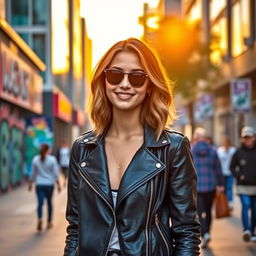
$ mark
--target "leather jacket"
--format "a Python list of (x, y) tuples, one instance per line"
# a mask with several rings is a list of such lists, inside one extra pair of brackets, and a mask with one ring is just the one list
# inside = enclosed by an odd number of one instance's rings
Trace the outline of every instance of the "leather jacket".
[(113, 204), (107, 166), (107, 162), (104, 147), (104, 140), (105, 134), (96, 137), (92, 131), (85, 133), (74, 142), (71, 155), (68, 185), (68, 198), (66, 216), (68, 222), (66, 242), (64, 256), (103, 256), (107, 254), (109, 244), (114, 228), (117, 227), (122, 256), (193, 256), (199, 255), (200, 231), (196, 207), (196, 176), (190, 150), (188, 139), (181, 134), (173, 131), (164, 130), (159, 140), (156, 140), (154, 130), (145, 125), (144, 134), (144, 143), (135, 155), (121, 179), (115, 210)]

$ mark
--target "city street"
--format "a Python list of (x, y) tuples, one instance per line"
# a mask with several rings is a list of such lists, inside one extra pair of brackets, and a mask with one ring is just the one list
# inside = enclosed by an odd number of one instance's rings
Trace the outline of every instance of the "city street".
[[(44, 229), (40, 234), (36, 232), (36, 201), (34, 193), (28, 193), (26, 184), (0, 197), (0, 224), (2, 232), (0, 234), (0, 250), (2, 256), (53, 256), (62, 255), (64, 244), (66, 223), (64, 215), (66, 202), (66, 189), (59, 194), (55, 190), (54, 205), (54, 226), (51, 230)], [(210, 248), (201, 253), (202, 256), (249, 256), (256, 255), (256, 243), (244, 243), (241, 238), (242, 234), (240, 224), (239, 214), (240, 208), (239, 202), (236, 197), (235, 211), (232, 218), (218, 220), (214, 220), (212, 236), (213, 238), (210, 244)]]

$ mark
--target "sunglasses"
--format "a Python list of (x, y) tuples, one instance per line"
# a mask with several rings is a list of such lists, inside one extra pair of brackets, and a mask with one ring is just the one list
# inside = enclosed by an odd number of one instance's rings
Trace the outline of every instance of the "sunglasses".
[(145, 72), (134, 71), (130, 73), (124, 72), (120, 70), (112, 69), (105, 69), (104, 72), (105, 72), (105, 76), (108, 82), (113, 85), (117, 85), (121, 83), (123, 80), (126, 73), (128, 76), (129, 83), (134, 87), (138, 88), (144, 85), (145, 82), (148, 77), (149, 77), (148, 74), (144, 73)]

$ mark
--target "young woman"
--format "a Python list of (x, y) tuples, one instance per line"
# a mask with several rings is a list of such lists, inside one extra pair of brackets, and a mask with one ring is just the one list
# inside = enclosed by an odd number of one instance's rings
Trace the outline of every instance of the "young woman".
[(175, 116), (175, 110), (173, 104), (172, 84), (168, 79), (159, 59), (147, 45), (139, 40), (132, 38), (117, 43), (109, 49), (99, 62), (95, 70), (91, 86), (90, 115), (95, 126), (94, 130), (86, 133), (75, 141), (72, 149), (69, 174), (67, 210), (66, 214), (68, 222), (66, 245), (64, 255), (69, 256), (73, 255), (102, 256), (108, 255), (137, 256), (199, 255), (199, 224), (197, 218), (196, 203), (196, 177), (187, 138), (180, 134), (166, 129)]
[(45, 200), (45, 197), (47, 201), (48, 211), (47, 228), (52, 228), (53, 224), (52, 223), (52, 199), (54, 188), (55, 181), (56, 182), (59, 193), (61, 190), (60, 184), (58, 179), (59, 167), (56, 158), (52, 155), (50, 155), (50, 149), (48, 144), (42, 144), (40, 150), (40, 154), (34, 157), (32, 161), (32, 172), (30, 178), (28, 190), (32, 192), (32, 184), (35, 183), (37, 188), (35, 188), (38, 201), (38, 205), (37, 209), (38, 219), (37, 230), (40, 231), (42, 230), (43, 218), (42, 220), (44, 198)]

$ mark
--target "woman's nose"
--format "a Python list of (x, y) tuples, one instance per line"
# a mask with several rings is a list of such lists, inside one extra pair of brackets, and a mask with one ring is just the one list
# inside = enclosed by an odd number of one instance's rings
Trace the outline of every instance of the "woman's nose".
[(119, 85), (120, 88), (127, 89), (131, 88), (131, 86), (128, 78), (128, 74), (124, 74), (124, 78), (123, 79)]

